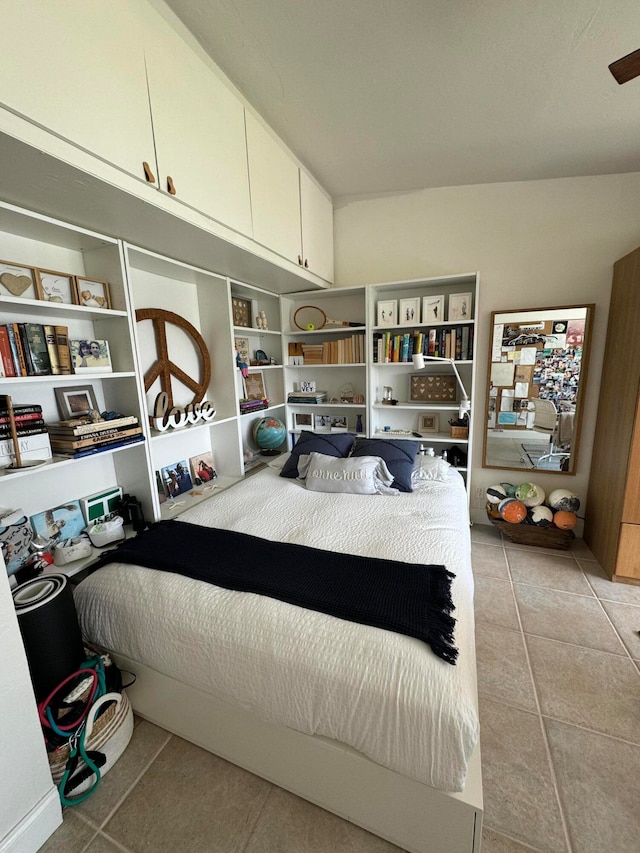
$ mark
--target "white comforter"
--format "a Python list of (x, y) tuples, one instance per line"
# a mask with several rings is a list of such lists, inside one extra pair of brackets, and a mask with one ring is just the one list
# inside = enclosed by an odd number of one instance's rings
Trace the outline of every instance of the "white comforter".
[[(452, 469), (447, 482), (425, 481), (414, 493), (395, 496), (335, 495), (309, 491), (299, 482), (278, 477), (278, 472), (268, 469), (185, 513), (180, 520), (250, 533), (257, 536), (332, 550), (419, 563), (440, 563), (456, 574), (453, 590), (457, 621), (455, 641), (460, 653), (456, 667), (438, 659), (424, 642), (399, 634), (346, 621), (258, 595), (232, 591), (176, 575), (130, 565), (110, 564), (85, 580), (76, 590), (76, 604), (84, 636), (90, 641), (144, 663), (179, 680), (215, 692), (266, 719), (309, 734), (319, 734), (350, 745), (378, 763), (446, 792), (463, 790), (467, 764), (478, 737), (473, 620), (473, 594), (466, 496), (460, 475)], [(202, 560), (215, 560), (215, 553), (201, 555)]]

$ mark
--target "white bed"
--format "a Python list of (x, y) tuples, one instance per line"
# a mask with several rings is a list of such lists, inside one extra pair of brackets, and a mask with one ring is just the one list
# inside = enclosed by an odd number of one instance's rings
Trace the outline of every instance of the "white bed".
[(460, 475), (451, 468), (447, 482), (423, 481), (412, 494), (362, 496), (313, 492), (269, 468), (182, 515), (180, 520), (323, 549), (411, 562), (444, 564), (455, 576), (452, 591), (455, 605), (457, 666), (442, 661), (420, 640), (303, 609), (270, 598), (228, 590), (178, 575), (122, 564), (111, 564), (89, 577), (76, 589), (76, 602), (84, 636), (90, 641), (113, 652), (117, 660), (139, 677), (130, 695), (135, 709), (146, 717), (412, 851), (479, 851), (481, 810), (473, 617), (473, 594), (466, 494)]

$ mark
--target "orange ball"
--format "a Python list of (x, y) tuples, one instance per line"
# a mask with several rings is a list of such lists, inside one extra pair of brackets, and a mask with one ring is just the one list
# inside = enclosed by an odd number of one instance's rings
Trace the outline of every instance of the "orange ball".
[(562, 510), (555, 513), (553, 517), (553, 522), (557, 528), (565, 530), (571, 530), (577, 525), (577, 517), (575, 513)]
[(501, 518), (508, 523), (517, 524), (521, 523), (527, 517), (527, 510), (525, 504), (513, 498), (507, 498), (500, 503), (498, 508)]

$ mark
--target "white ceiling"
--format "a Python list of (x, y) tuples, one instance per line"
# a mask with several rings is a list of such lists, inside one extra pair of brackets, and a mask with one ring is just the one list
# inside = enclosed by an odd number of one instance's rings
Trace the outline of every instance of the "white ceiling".
[(636, 0), (166, 0), (168, 4), (247, 99), (335, 199), (341, 196), (412, 190), (430, 187), (640, 171), (640, 77), (619, 87), (608, 70), (608, 63), (640, 47), (640, 3)]

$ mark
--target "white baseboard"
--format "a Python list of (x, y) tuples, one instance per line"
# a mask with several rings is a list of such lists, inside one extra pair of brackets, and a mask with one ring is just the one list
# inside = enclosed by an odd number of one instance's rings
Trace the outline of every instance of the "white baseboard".
[(62, 823), (62, 812), (57, 789), (52, 785), (47, 793), (19, 822), (4, 838), (0, 839), (0, 853), (36, 853), (45, 842)]

